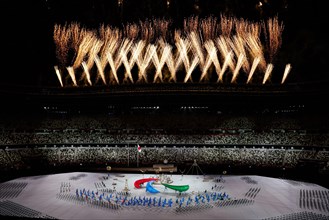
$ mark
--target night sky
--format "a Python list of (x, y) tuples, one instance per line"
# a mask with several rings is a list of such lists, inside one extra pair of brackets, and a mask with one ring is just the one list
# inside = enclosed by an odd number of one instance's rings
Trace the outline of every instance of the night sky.
[(56, 64), (55, 53), (55, 46), (53, 40), (53, 32), (54, 24), (63, 24), (73, 22), (77, 22), (89, 28), (98, 28), (100, 24), (104, 24), (119, 27), (128, 22), (137, 22), (141, 20), (156, 18), (167, 18), (173, 20), (173, 25), (180, 27), (184, 18), (194, 15), (205, 17), (211, 15), (217, 16), (225, 14), (257, 21), (278, 15), (279, 21), (283, 21), (284, 26), (282, 46), (277, 56), (278, 62), (285, 63), (291, 63), (293, 67), (290, 78), (291, 82), (315, 81), (329, 79), (329, 74), (327, 69), (328, 53), (329, 49), (326, 34), (329, 18), (325, 1), (315, 0), (292, 1), (288, 0), (261, 0), (262, 8), (257, 7), (260, 1), (248, 0), (171, 0), (168, 8), (166, 0), (123, 0), (122, 5), (118, 7), (118, 0), (41, 0), (21, 1), (3, 0), (1, 4), (2, 47), (4, 48), (2, 56), (2, 67), (0, 84), (43, 85), (46, 81), (57, 80), (53, 68)]

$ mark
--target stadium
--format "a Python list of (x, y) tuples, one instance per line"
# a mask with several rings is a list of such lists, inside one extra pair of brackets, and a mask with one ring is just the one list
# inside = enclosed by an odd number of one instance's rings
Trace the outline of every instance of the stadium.
[(329, 95), (327, 61), (328, 45), (321, 28), (328, 24), (328, 16), (319, 1), (292, 2), (288, 0), (270, 1), (155, 0), (151, 1), (118, 0), (106, 1), (55, 1), (46, 1), (18, 3), (6, 1), (5, 9), (11, 12), (9, 18), (2, 18), (3, 26), (8, 30), (4, 43), (6, 57), (3, 63), (11, 69), (1, 75), (0, 94), (2, 102), (0, 122), (1, 135), (0, 142), (0, 215), (14, 219), (193, 219), (329, 219), (329, 121), (327, 101)]

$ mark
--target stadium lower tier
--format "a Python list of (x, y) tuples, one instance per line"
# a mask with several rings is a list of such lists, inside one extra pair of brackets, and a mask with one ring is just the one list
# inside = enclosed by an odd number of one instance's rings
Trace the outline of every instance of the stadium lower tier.
[(323, 176), (329, 176), (329, 149), (322, 147), (312, 147), (265, 145), (184, 145), (180, 144), (174, 145), (140, 144), (140, 151), (136, 148), (138, 144), (132, 143), (130, 144), (104, 144), (72, 145), (68, 144), (64, 145), (30, 145), (2, 146), (0, 150), (0, 166), (2, 171), (10, 171), (6, 173), (12, 173), (26, 171), (32, 171), (38, 173), (48, 172), (86, 170), (106, 170), (107, 167), (112, 167), (113, 170), (121, 168), (134, 168), (136, 172), (146, 171), (155, 164), (174, 164), (177, 168), (178, 173), (193, 173), (197, 174), (204, 173), (250, 173), (257, 174), (261, 172), (266, 175), (277, 176), (285, 175), (289, 172), (294, 175), (300, 175), (304, 178), (317, 178)]

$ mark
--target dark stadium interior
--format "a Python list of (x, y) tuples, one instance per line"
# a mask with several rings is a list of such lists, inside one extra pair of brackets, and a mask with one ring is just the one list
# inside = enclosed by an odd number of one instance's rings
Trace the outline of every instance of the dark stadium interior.
[[(190, 167), (195, 158), (206, 173), (216, 173), (260, 175), (313, 182), (329, 189), (329, 74), (327, 66), (329, 47), (325, 32), (329, 20), (324, 1), (314, 0), (293, 1), (289, 0), (135, 0), (56, 0), (16, 1), (6, 0), (1, 2), (2, 48), (2, 70), (0, 74), (0, 98), (2, 103), (0, 113), (0, 160), (1, 182), (22, 176), (77, 171), (102, 171), (109, 165), (113, 167), (134, 167), (136, 163), (134, 151), (130, 157), (130, 165), (126, 160), (127, 148), (140, 144), (144, 150), (141, 155), (140, 166), (151, 166), (166, 159), (180, 168)], [(204, 18), (211, 15), (218, 18), (223, 14), (256, 22), (276, 16), (284, 24), (281, 47), (273, 61), (275, 66), (269, 83), (245, 83), (246, 77), (238, 78), (237, 83), (200, 82), (196, 80), (201, 72), (193, 72), (191, 81), (172, 83), (124, 83), (124, 63), (118, 70), (120, 84), (99, 84), (74, 86), (67, 72), (66, 85), (61, 86), (54, 70), (59, 61), (56, 56), (56, 45), (54, 41), (54, 25), (76, 22), (90, 29), (96, 29), (102, 24), (120, 28), (132, 23), (158, 18), (170, 20), (174, 29), (183, 27), (184, 19), (193, 16)], [(280, 84), (281, 76), (287, 63), (291, 63), (292, 69), (285, 83)], [(137, 80), (136, 65), (130, 69)]]

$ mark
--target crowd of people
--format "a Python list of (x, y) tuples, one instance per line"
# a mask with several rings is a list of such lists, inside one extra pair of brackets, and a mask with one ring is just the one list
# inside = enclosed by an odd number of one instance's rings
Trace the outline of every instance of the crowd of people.
[(13, 147), (0, 149), (0, 167), (22, 167), (29, 163), (29, 159), (38, 158), (46, 161), (52, 165), (97, 165), (101, 166), (110, 165), (121, 166), (136, 165), (138, 162), (140, 166), (150, 166), (153, 164), (162, 163), (166, 159), (169, 163), (180, 164), (190, 163), (195, 160), (202, 165), (240, 165), (260, 167), (280, 167), (293, 168), (299, 165), (300, 160), (315, 160), (323, 164), (323, 167), (329, 168), (329, 150), (325, 148), (316, 149), (314, 148), (303, 148), (295, 149), (292, 147), (285, 147), (279, 148), (272, 146), (259, 146), (247, 147), (240, 145), (236, 146), (228, 145), (205, 146), (197, 145), (197, 147), (189, 146), (163, 146), (143, 145), (142, 150), (139, 154), (135, 145), (119, 147), (115, 145), (51, 145), (25, 146), (22, 145)]
[(112, 163), (125, 165), (130, 151), (130, 162), (136, 162), (136, 153), (134, 149), (137, 144), (142, 145), (143, 151), (139, 155), (139, 163), (144, 164), (152, 164), (166, 159), (176, 163), (184, 163), (197, 158), (199, 164), (225, 164), (236, 163), (248, 165), (291, 167), (295, 167), (300, 159), (313, 159), (329, 161), (329, 152), (326, 148), (329, 144), (329, 134), (324, 126), (320, 127), (320, 122), (312, 121), (312, 123), (319, 123), (319, 128), (308, 127), (308, 123), (295, 118), (281, 116), (256, 118), (244, 116), (226, 116), (208, 117), (195, 115), (185, 116), (179, 120), (171, 115), (170, 121), (179, 123), (168, 123), (166, 117), (158, 117), (151, 114), (147, 117), (138, 116), (120, 115), (110, 116), (104, 115), (89, 117), (82, 116), (46, 117), (41, 120), (25, 120), (7, 121), (2, 128), (0, 135), (0, 143), (2, 147), (0, 157), (2, 166), (13, 164), (20, 164), (24, 159), (34, 155), (43, 155), (51, 164), (68, 163)]
[[(51, 166), (82, 165), (89, 165), (104, 166), (108, 165), (123, 166), (130, 166), (138, 163), (139, 166), (149, 166), (166, 160), (170, 163), (179, 164), (188, 164), (195, 160), (201, 165), (212, 166), (224, 165), (231, 166), (294, 168), (306, 160), (319, 162), (322, 169), (329, 169), (329, 125), (319, 119), (301, 115), (297, 117), (283, 114), (265, 113), (251, 115), (217, 114), (199, 114), (187, 112), (178, 114), (160, 114), (153, 110), (148, 110), (147, 114), (138, 112), (140, 110), (127, 114), (94, 114), (90, 115), (76, 114), (49, 114), (21, 119), (18, 116), (15, 120), (3, 118), (0, 124), (0, 167), (5, 168), (20, 168), (28, 166), (32, 159), (42, 160)], [(141, 152), (137, 152), (137, 145), (141, 145)]]

